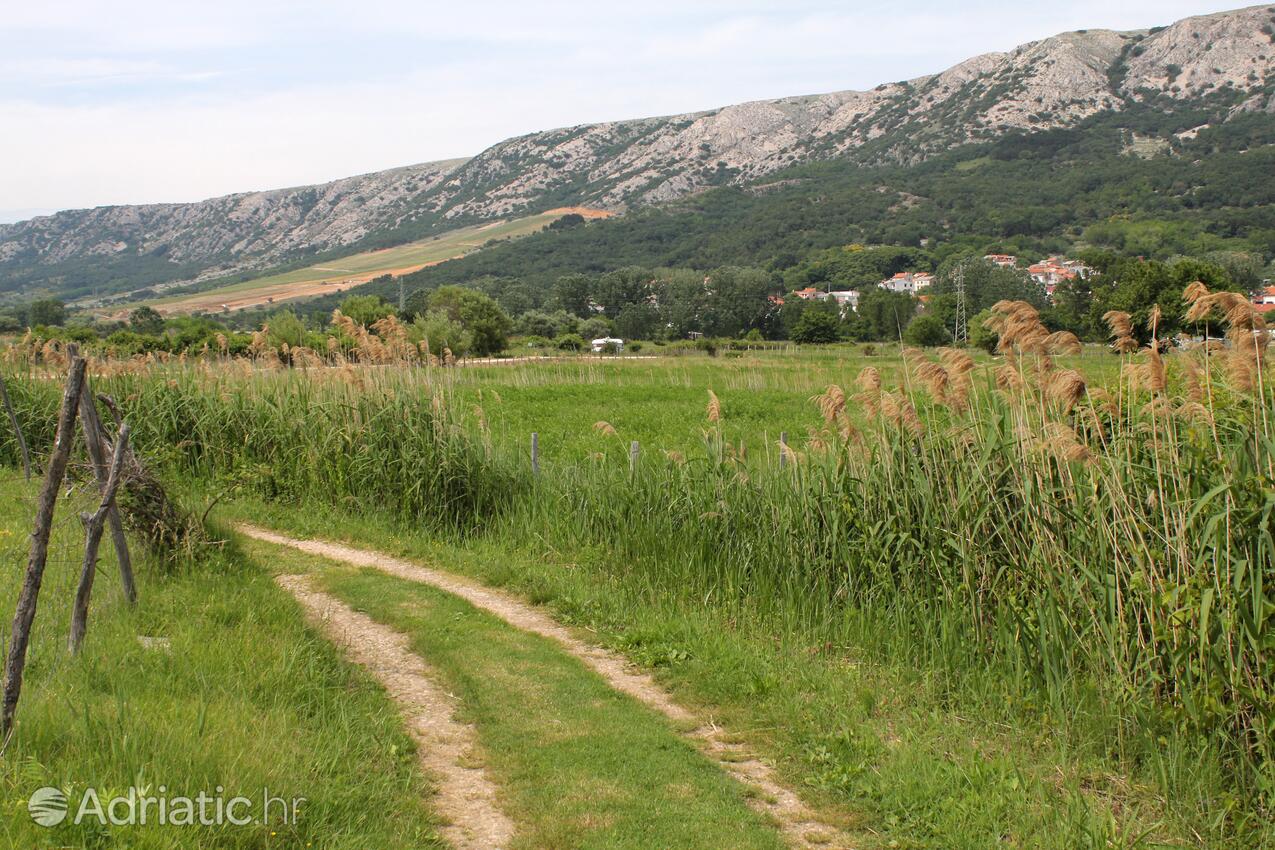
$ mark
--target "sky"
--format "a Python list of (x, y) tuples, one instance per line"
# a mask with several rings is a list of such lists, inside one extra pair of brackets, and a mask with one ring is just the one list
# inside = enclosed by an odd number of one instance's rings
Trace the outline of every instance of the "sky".
[(9, 1), (0, 6), (0, 223), (61, 209), (111, 204), (189, 201), (235, 192), (301, 185), (407, 164), (472, 155), (512, 135), (574, 124), (694, 111), (755, 99), (855, 89), (940, 71), (970, 56), (1081, 28), (1139, 29), (1237, 6), (1205, 0), (1082, 0), (1042, 3), (1001, 0), (864, 2), (717, 0), (483, 2), (234, 0), (47, 0), (40, 2)]

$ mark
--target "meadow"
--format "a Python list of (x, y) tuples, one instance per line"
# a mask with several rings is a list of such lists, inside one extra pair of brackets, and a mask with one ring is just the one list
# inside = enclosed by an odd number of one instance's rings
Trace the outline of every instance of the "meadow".
[[(1047, 332), (1026, 304), (1001, 305), (1001, 355), (842, 347), (639, 360), (584, 359), (469, 367), (374, 363), (283, 369), (280, 360), (98, 364), (98, 384), (132, 416), (138, 444), (194, 501), (217, 504), (217, 513), (416, 555), (515, 589), (654, 670), (680, 697), (718, 713), (774, 758), (784, 776), (855, 825), (867, 846), (969, 847), (1272, 846), (1272, 603), (1275, 436), (1269, 417), (1275, 394), (1245, 312), (1222, 297), (1194, 291), (1197, 319), (1221, 307), (1230, 326), (1229, 346), (1168, 353), (1136, 343), (1127, 315), (1110, 317), (1120, 355)], [(18, 363), (12, 388), (35, 443), (47, 445), (56, 356), (48, 363)], [(332, 584), (372, 606), (387, 587)], [(533, 475), (526, 449), (531, 430), (541, 434), (541, 473)], [(8, 463), (17, 459), (11, 440), (0, 445)]]
[(383, 275), (401, 276), (479, 250), (489, 242), (514, 239), (537, 232), (566, 213), (576, 211), (592, 216), (598, 214), (592, 210), (564, 208), (520, 218), (454, 229), (439, 236), (391, 248), (362, 252), (289, 271), (264, 276), (201, 291), (151, 299), (134, 306), (151, 306), (167, 316), (202, 311), (212, 313), (220, 312), (224, 304), (233, 310), (344, 291)]

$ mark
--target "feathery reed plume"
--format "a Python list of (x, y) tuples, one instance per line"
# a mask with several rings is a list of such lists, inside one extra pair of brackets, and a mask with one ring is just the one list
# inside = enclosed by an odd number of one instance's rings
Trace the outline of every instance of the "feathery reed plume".
[(1107, 324), (1110, 330), (1112, 337), (1131, 336), (1133, 332), (1133, 328), (1130, 314), (1127, 312), (1114, 310), (1110, 310), (1102, 315), (1103, 322)]
[(777, 443), (780, 453), (788, 464), (796, 465), (799, 461), (801, 456), (793, 448), (783, 441)]
[(881, 407), (882, 415), (893, 424), (908, 431), (913, 435), (919, 437), (924, 433), (925, 428), (910, 400), (903, 393), (896, 393), (886, 392), (881, 395)]
[(947, 371), (941, 364), (926, 360), (917, 367), (917, 375), (926, 386), (929, 392), (936, 402), (945, 403), (947, 399), (947, 392), (950, 381), (950, 377)]
[(1162, 395), (1157, 395), (1145, 404), (1142, 409), (1142, 414), (1155, 418), (1155, 417), (1166, 416), (1173, 412), (1173, 404), (1169, 399)]
[(985, 326), (998, 333), (997, 351), (1004, 354), (1010, 354), (1016, 351), (1024, 353), (1041, 354), (1045, 353), (1045, 341), (1049, 334), (1040, 321), (1038, 310), (1027, 302), (1003, 300), (998, 302), (991, 308), (994, 315), (985, 322)]
[(967, 374), (976, 367), (973, 359), (965, 350), (954, 348), (941, 348), (939, 352), (940, 360), (947, 369), (950, 375)]
[(1183, 300), (1189, 303), (1193, 303), (1202, 297), (1210, 294), (1208, 287), (1202, 281), (1196, 280), (1186, 286), (1183, 293)]
[(959, 412), (968, 409), (972, 383), (971, 374), (975, 366), (973, 359), (966, 351), (953, 348), (942, 348), (940, 352), (940, 360), (946, 368), (949, 377), (948, 404), (954, 410)]
[(861, 370), (856, 380), (857, 383), (862, 390), (869, 391), (880, 390), (882, 385), (882, 380), (878, 369), (870, 366)]
[(708, 392), (709, 400), (706, 406), (706, 415), (709, 423), (718, 423), (721, 419), (721, 406), (720, 401), (713, 391), (709, 388)]
[(1017, 368), (1011, 363), (1006, 363), (997, 368), (994, 373), (997, 388), (1005, 392), (1014, 392), (1021, 391), (1024, 387), (1024, 381)]
[(1103, 314), (1102, 319), (1109, 327), (1113, 341), (1112, 346), (1113, 350), (1120, 354), (1132, 354), (1138, 350), (1139, 345), (1133, 335), (1132, 319), (1128, 312), (1112, 310)]
[(675, 450), (664, 450), (664, 454), (669, 461), (677, 465), (684, 465), (686, 461), (685, 456), (682, 452)]
[(1058, 331), (1048, 335), (1043, 342), (1046, 352), (1051, 355), (1059, 356), (1080, 354), (1083, 350), (1081, 342), (1074, 333), (1067, 331)]
[(1071, 462), (1084, 462), (1090, 460), (1092, 456), (1090, 450), (1079, 438), (1074, 430), (1068, 425), (1061, 422), (1052, 421), (1045, 423), (1043, 430), (1043, 437), (1038, 447), (1043, 451), (1059, 459)]
[(608, 422), (604, 420), (599, 420), (593, 424), (594, 430), (605, 436), (613, 436), (617, 435), (616, 429)]
[(846, 405), (846, 397), (843, 390), (837, 385), (830, 383), (824, 393), (813, 396), (810, 400), (817, 405), (824, 420), (828, 423), (833, 423), (844, 413)]
[(811, 452), (817, 454), (822, 454), (826, 453), (831, 444), (830, 434), (826, 430), (818, 430), (809, 426), (808, 431), (807, 449)]
[(1196, 401), (1184, 401), (1173, 411), (1174, 415), (1181, 419), (1188, 421), (1200, 421), (1206, 424), (1211, 424), (1213, 420), (1213, 416), (1207, 407)]
[(1131, 336), (1122, 336), (1116, 338), (1112, 345), (1113, 350), (1120, 354), (1132, 354), (1137, 352), (1139, 348), (1139, 344), (1135, 338)]
[(1140, 369), (1140, 375), (1143, 385), (1154, 394), (1163, 394), (1167, 385), (1165, 365), (1154, 338), (1150, 344), (1144, 348), (1143, 353), (1145, 360)]
[(1051, 377), (1047, 386), (1047, 395), (1053, 401), (1065, 412), (1070, 412), (1079, 401), (1085, 396), (1086, 388), (1086, 383), (1083, 377), (1077, 370), (1070, 369), (1056, 371)]
[(456, 359), (453, 353), (449, 347), (444, 347), (441, 361), (442, 365), (450, 367), (456, 365)]

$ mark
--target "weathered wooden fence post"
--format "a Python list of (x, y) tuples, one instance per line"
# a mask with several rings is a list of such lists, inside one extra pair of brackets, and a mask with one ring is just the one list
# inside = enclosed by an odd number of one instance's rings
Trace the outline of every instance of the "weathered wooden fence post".
[(20, 694), (30, 634), (46, 564), (55, 507), (70, 456), (78, 405), (83, 388), (86, 365), (83, 359), (73, 358), (60, 409), (54, 447), (38, 499), (36, 516), (25, 580), (17, 602), (5, 670), (3, 694), (0, 704), (0, 741), (9, 735)]
[(538, 436), (538, 432), (532, 432), (530, 448), (531, 456), (531, 467), (533, 476), (538, 477), (540, 472), (539, 461)]
[(93, 515), (84, 517), (86, 528), (86, 545), (80, 578), (74, 603), (68, 646), (72, 653), (78, 653), (86, 633), (89, 603), (96, 569), (97, 556), (107, 516), (114, 502), (115, 495), (121, 482), (130, 431), (125, 422), (119, 429), (107, 482), (100, 505)]
[[(108, 479), (107, 456), (102, 426), (89, 380), (86, 375), (84, 389), (80, 399), (80, 419), (91, 464), (99, 489), (105, 489)], [(129, 549), (118, 507), (112, 502), (107, 513), (113, 543), (116, 553), (125, 597), (130, 605), (137, 601), (137, 594)], [(74, 357), (75, 348), (68, 347)]]
[(639, 442), (635, 440), (631, 441), (629, 457), (630, 465), (630, 471), (632, 472), (636, 471), (640, 450)]
[(29, 451), (18, 419), (10, 398), (4, 378), (0, 375), (0, 396), (13, 429), (15, 433), (20, 452), (26, 479), (30, 480), (32, 476), (32, 471)]

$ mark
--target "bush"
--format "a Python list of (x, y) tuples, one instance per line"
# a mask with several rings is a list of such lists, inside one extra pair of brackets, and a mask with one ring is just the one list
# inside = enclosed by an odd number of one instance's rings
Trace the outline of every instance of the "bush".
[(914, 318), (908, 325), (904, 331), (903, 337), (905, 342), (911, 345), (923, 347), (931, 347), (944, 345), (950, 342), (951, 336), (940, 320), (934, 316), (926, 315)]
[(991, 310), (984, 310), (972, 317), (969, 321), (969, 344), (993, 354), (999, 341), (998, 335), (983, 324), (992, 316)]
[(838, 316), (831, 312), (807, 309), (796, 322), (791, 335), (793, 341), (802, 344), (824, 344), (836, 342), (840, 337), (840, 321)]
[(581, 351), (584, 347), (584, 340), (579, 334), (565, 334), (557, 339), (555, 343), (556, 347), (560, 350), (569, 351)]

